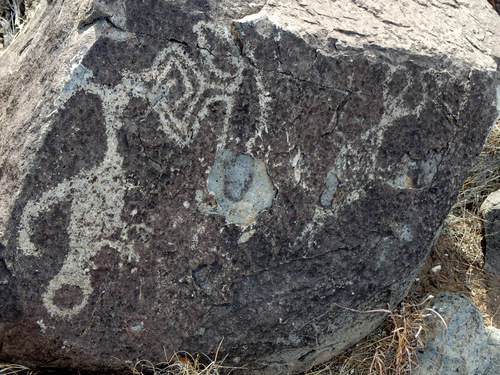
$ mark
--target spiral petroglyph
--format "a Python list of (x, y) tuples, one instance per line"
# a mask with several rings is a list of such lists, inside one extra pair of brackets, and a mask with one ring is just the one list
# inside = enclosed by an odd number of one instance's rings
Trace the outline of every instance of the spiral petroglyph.
[[(214, 61), (215, 57), (204, 49), (198, 50), (194, 58), (184, 44), (173, 42), (157, 54), (151, 65), (137, 73), (123, 72), (123, 78), (115, 87), (109, 87), (92, 81), (93, 73), (82, 64), (76, 65), (72, 70), (72, 78), (64, 88), (57, 101), (64, 105), (77, 91), (97, 96), (102, 104), (106, 130), (106, 152), (103, 159), (98, 165), (77, 172), (74, 177), (66, 179), (34, 199), (28, 200), (20, 217), (18, 241), (23, 256), (42, 258), (47, 251), (32, 241), (36, 221), (48, 210), (63, 201), (70, 201), (70, 213), (66, 230), (69, 239), (67, 253), (61, 268), (50, 281), (42, 295), (44, 305), (52, 317), (70, 319), (83, 310), (94, 290), (89, 272), (97, 267), (92, 260), (104, 248), (115, 249), (121, 256), (122, 262), (139, 262), (140, 256), (134, 249), (134, 243), (128, 240), (128, 231), (132, 229), (146, 234), (151, 230), (143, 225), (129, 225), (122, 218), (127, 183), (124, 181), (123, 156), (119, 153), (117, 133), (123, 126), (123, 120), (132, 99), (139, 98), (149, 103), (145, 112), (139, 115), (137, 125), (141, 126), (141, 119), (154, 112), (159, 120), (159, 127), (166, 137), (182, 147), (187, 146), (198, 134), (202, 122), (213, 103), (221, 103), (225, 110), (225, 116), (219, 119), (223, 130), (218, 139), (218, 147), (223, 148), (227, 140), (227, 133), (235, 94), (242, 82), (242, 64), (235, 58), (227, 58), (228, 65), (226, 70), (218, 68)], [(270, 206), (275, 192), (263, 162), (241, 154), (229, 167), (247, 175), (252, 179), (247, 186), (236, 186), (244, 180), (228, 181), (224, 188), (230, 195), (219, 195), (220, 213), (226, 216), (228, 222), (247, 224), (253, 222), (259, 213)], [(220, 154), (224, 165), (233, 157), (230, 151), (224, 151)], [(197, 24), (194, 28), (203, 42), (204, 24)], [(212, 177), (222, 168), (220, 159), (213, 169)], [(219, 191), (218, 185), (210, 180), (209, 187)], [(265, 116), (265, 102), (261, 102), (261, 117)], [(232, 174), (223, 169), (224, 181)], [(57, 303), (67, 298), (69, 303)], [(90, 128), (94, 124), (82, 124)]]

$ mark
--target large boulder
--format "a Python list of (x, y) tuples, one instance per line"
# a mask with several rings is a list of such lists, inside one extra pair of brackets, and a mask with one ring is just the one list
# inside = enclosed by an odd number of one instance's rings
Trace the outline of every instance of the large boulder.
[(486, 1), (322, 1), (102, 0), (70, 1), (43, 1), (35, 16), (0, 58), (0, 301), (0, 359), (20, 361), (40, 367), (77, 367), (81, 370), (117, 370), (125, 361), (143, 357), (156, 362), (178, 349), (213, 355), (224, 338), (220, 355), (229, 354), (227, 365), (245, 365), (256, 373), (271, 374), (300, 371), (341, 352), (376, 327), (382, 318), (342, 308), (362, 310), (385, 307), (401, 300), (417, 274), (462, 183), (496, 117), (499, 93), (500, 19)]

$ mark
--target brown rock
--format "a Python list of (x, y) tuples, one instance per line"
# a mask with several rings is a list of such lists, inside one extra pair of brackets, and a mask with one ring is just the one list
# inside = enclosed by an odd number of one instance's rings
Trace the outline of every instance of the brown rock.
[(497, 114), (500, 20), (484, 2), (404, 2), (355, 0), (325, 4), (319, 1), (104, 1), (71, 2), (55, 0), (43, 4), (33, 19), (0, 58), (0, 300), (0, 359), (21, 361), (41, 367), (77, 367), (82, 370), (117, 370), (122, 364), (114, 358), (164, 360), (164, 351), (186, 350), (213, 355), (222, 339), (229, 366), (246, 364), (254, 372), (271, 374), (301, 371), (340, 352), (379, 325), (380, 317), (348, 311), (338, 305), (360, 310), (395, 305), (404, 296), (427, 255), (435, 237)]

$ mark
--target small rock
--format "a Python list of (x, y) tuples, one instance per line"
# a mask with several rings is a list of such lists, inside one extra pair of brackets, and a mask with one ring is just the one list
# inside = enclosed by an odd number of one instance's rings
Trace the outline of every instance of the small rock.
[(485, 331), (487, 338), (487, 345), (491, 352), (491, 359), (485, 370), (484, 375), (492, 374), (496, 374), (500, 373), (500, 369), (498, 364), (500, 363), (500, 329), (492, 326), (487, 326), (489, 327), (485, 327)]
[(418, 356), (419, 366), (414, 374), (421, 375), (446, 375), (450, 374), (473, 375), (487, 375), (500, 373), (500, 330), (490, 326), (485, 329), (481, 313), (471, 300), (464, 295), (452, 293), (437, 293), (434, 299), (431, 308), (441, 315), (446, 323), (446, 329), (439, 319), (432, 323), (432, 328), (426, 332), (425, 343), (425, 349)]
[(439, 274), (442, 268), (441, 265), (438, 265), (434, 266), (432, 269), (431, 267), (431, 272), (435, 274)]

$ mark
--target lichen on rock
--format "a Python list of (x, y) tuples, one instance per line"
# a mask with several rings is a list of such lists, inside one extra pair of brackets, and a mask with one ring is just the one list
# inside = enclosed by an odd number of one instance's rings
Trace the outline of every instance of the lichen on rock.
[(251, 224), (256, 220), (259, 213), (271, 207), (274, 198), (277, 192), (269, 176), (264, 162), (253, 158), (245, 154), (236, 154), (228, 150), (223, 150), (218, 152), (213, 166), (207, 181), (207, 188), (216, 197), (218, 206), (217, 213), (224, 216), (227, 222), (245, 226)]

